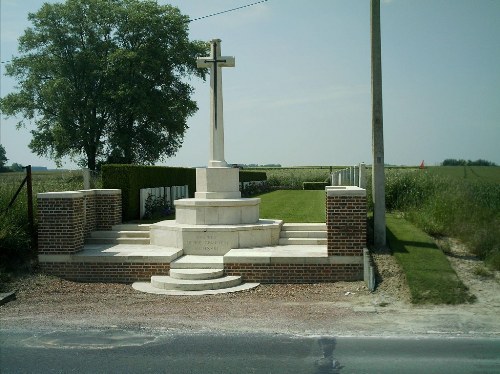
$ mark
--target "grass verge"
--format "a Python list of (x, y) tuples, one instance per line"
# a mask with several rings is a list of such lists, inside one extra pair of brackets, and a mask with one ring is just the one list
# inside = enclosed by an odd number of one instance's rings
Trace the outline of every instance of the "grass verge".
[(279, 219), (286, 222), (301, 223), (322, 223), (326, 221), (325, 212), (325, 191), (283, 190), (279, 190), (269, 193), (258, 195), (261, 199), (260, 210), (260, 217), (266, 219)]
[(417, 304), (458, 304), (475, 301), (475, 297), (468, 292), (468, 288), (462, 283), (448, 261), (445, 255), (437, 246), (432, 238), (402, 218), (394, 214), (387, 214), (386, 219), (388, 243), (396, 259), (400, 264), (405, 272), (410, 290), (412, 303)]

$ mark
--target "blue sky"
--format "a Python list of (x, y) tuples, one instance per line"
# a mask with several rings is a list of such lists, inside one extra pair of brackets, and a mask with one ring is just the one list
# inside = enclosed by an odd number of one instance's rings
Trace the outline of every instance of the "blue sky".
[[(230, 163), (278, 163), (288, 166), (313, 165), (344, 165), (362, 162), (371, 163), (370, 24), (370, 0), (270, 0), (251, 7), (190, 23), (190, 37), (199, 40), (222, 39), (222, 54), (236, 57), (236, 68), (223, 68), (225, 144), (226, 160)], [(486, 159), (500, 164), (500, 0), (381, 0), (381, 11), (385, 161), (390, 164), (417, 165), (423, 160), (429, 165), (437, 164), (447, 158)], [(172, 166), (204, 166), (208, 161), (209, 131), (209, 83), (193, 78), (194, 96), (200, 110), (189, 120), (183, 146), (176, 156), (161, 163)], [(8, 60), (17, 53), (17, 40), (28, 25), (27, 14), (40, 8), (43, 0), (1, 0), (1, 61)], [(54, 167), (54, 161), (33, 155), (28, 147), (32, 125), (20, 130), (15, 129), (16, 119), (1, 117), (1, 142), (6, 149), (9, 162)], [(179, 7), (183, 13), (194, 18), (252, 3), (257, 0), (159, 0), (161, 4), (169, 3)], [(1, 97), (14, 90), (15, 82), (1, 75)], [(75, 164), (67, 160), (63, 167), (76, 168)]]

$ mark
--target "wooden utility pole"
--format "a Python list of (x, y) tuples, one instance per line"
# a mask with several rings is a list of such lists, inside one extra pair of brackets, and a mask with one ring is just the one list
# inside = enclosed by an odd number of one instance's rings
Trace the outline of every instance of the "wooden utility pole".
[(384, 147), (383, 132), (382, 86), (381, 47), (380, 14), (380, 0), (371, 0), (371, 80), (372, 102), (372, 151), (373, 155), (372, 172), (372, 191), (374, 206), (374, 244), (377, 249), (381, 249), (386, 247), (385, 199)]

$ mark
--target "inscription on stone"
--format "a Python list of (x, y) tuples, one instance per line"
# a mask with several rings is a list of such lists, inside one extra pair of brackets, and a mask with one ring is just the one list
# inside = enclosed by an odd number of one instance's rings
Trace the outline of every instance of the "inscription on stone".
[(227, 249), (225, 248), (230, 248), (230, 241), (222, 239), (216, 235), (212, 234), (208, 234), (202, 235), (198, 234), (197, 237), (192, 239), (187, 242), (189, 248), (193, 248), (200, 249), (209, 252), (217, 251), (222, 248)]

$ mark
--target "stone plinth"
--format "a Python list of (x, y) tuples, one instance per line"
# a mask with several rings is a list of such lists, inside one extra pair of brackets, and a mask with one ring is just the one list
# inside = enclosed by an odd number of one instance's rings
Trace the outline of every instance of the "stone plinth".
[(250, 224), (212, 225), (188, 224), (181, 224), (176, 221), (164, 221), (151, 225), (150, 232), (151, 244), (182, 249), (185, 255), (214, 255), (219, 256), (225, 254), (234, 248), (247, 248), (277, 245), (279, 241), (279, 237), (282, 221), (276, 220), (258, 220), (256, 223)]
[(203, 199), (195, 198), (193, 199), (181, 199), (175, 201), (176, 211), (176, 222), (180, 224), (215, 225), (248, 224), (256, 223), (259, 219), (259, 208), (260, 198), (236, 199)]
[(235, 168), (219, 167), (212, 167), (208, 168), (196, 168), (196, 189), (195, 198), (200, 199), (238, 199), (242, 196), (239, 190), (239, 169)]

